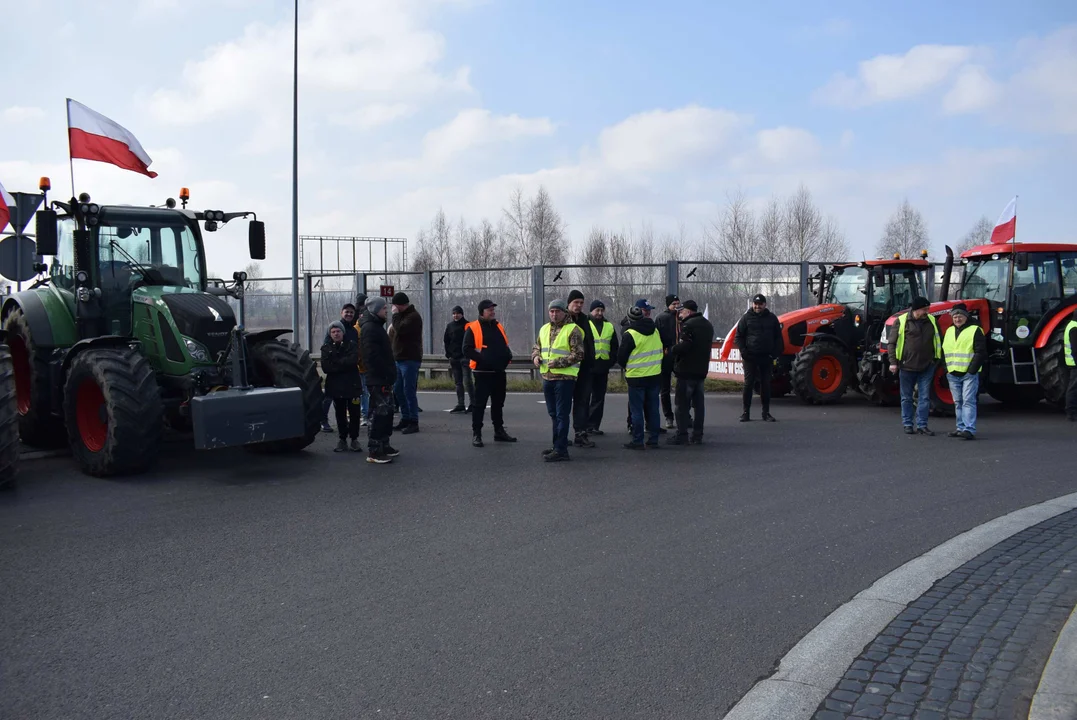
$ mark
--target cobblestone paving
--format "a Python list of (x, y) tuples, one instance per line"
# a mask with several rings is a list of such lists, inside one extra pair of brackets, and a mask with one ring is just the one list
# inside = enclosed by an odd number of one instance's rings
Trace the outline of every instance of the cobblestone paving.
[(964, 718), (1008, 720), (1027, 716), (1028, 707), (1055, 639), (1077, 601), (1077, 509), (1020, 532), (952, 572), (904, 610), (864, 650), (815, 712), (812, 720), (848, 720), (853, 718), (934, 720)]

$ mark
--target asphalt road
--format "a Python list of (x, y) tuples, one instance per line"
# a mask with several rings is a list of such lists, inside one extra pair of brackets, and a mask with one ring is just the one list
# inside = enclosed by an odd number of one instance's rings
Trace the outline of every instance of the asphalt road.
[[(265, 458), (238, 451), (196, 453), (180, 441), (168, 444), (157, 472), (137, 479), (100, 481), (80, 475), (64, 457), (27, 462), (19, 488), (0, 497), (0, 718), (491, 718), (496, 717), (717, 718), (825, 615), (882, 575), (959, 533), (1014, 509), (1077, 490), (1071, 452), (1077, 428), (1046, 408), (1011, 414), (985, 399), (977, 442), (904, 436), (896, 410), (871, 408), (856, 398), (830, 408), (809, 408), (789, 399), (774, 402), (778, 424), (737, 423), (738, 398), (710, 397), (706, 446), (639, 452), (622, 451), (624, 395), (611, 397), (607, 433), (596, 450), (575, 450), (572, 463), (542, 464), (550, 424), (537, 395), (510, 396), (507, 417), (520, 443), (470, 447), (469, 420), (440, 412), (455, 401), (451, 395), (421, 395), (423, 431), (393, 440), (403, 453), (392, 466), (367, 466), (359, 455), (331, 453), (332, 436), (322, 436), (312, 451), (292, 458)], [(949, 421), (931, 420), (936, 431), (949, 430)]]

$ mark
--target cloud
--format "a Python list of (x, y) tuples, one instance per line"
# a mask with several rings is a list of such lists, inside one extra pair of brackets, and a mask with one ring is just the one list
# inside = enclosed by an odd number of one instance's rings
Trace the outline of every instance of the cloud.
[(461, 111), (447, 124), (428, 133), (423, 139), (424, 157), (439, 166), (475, 147), (514, 140), (523, 137), (552, 135), (555, 130), (554, 124), (547, 118), (522, 118), (517, 115), (494, 115), (487, 109), (475, 108)]
[(983, 67), (975, 65), (970, 65), (965, 67), (959, 72), (953, 85), (943, 99), (943, 110), (950, 115), (976, 112), (989, 108), (1001, 98), (1001, 89), (991, 78)]
[(973, 48), (967, 46), (927, 45), (917, 45), (902, 55), (881, 55), (860, 63), (855, 78), (841, 72), (816, 93), (816, 99), (824, 103), (849, 107), (861, 107), (877, 103), (908, 99), (940, 86), (950, 79), (958, 69), (973, 57)]
[(1008, 121), (1036, 131), (1069, 134), (1077, 134), (1077, 69), (1077, 25), (1069, 25), (1044, 36), (1027, 38), (1018, 44), (1017, 57), (1021, 67), (1005, 84), (1000, 96), (1006, 101), (998, 103), (1003, 115)]
[(329, 120), (331, 124), (365, 130), (369, 130), (413, 115), (417, 110), (416, 106), (405, 103), (373, 103), (346, 113), (337, 113), (330, 115)]
[(0, 122), (7, 124), (19, 124), (44, 118), (47, 115), (43, 109), (36, 107), (12, 106), (0, 111)]
[(630, 172), (653, 172), (674, 169), (689, 161), (702, 162), (718, 151), (726, 147), (733, 136), (750, 122), (750, 118), (733, 112), (691, 105), (675, 110), (655, 110), (634, 115), (600, 133), (598, 143), (601, 160), (610, 170)]
[(800, 128), (784, 127), (780, 127), (761, 131), (757, 134), (757, 142), (758, 152), (765, 161), (776, 164), (799, 164), (816, 159), (821, 151), (820, 143), (813, 134)]

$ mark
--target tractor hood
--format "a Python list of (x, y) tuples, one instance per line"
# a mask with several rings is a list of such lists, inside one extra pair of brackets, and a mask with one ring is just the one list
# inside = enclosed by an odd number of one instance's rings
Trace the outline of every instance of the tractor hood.
[(167, 309), (167, 313), (179, 334), (204, 345), (212, 359), (227, 348), (231, 331), (237, 324), (235, 314), (231, 307), (220, 297), (189, 288), (176, 286), (140, 287), (133, 292), (132, 301)]

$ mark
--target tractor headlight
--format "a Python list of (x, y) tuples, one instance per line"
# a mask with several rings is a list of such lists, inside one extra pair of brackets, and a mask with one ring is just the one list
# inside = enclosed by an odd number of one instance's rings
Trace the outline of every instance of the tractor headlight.
[(187, 349), (192, 358), (193, 359), (199, 361), (208, 361), (209, 359), (208, 353), (202, 345), (192, 339), (183, 337)]

